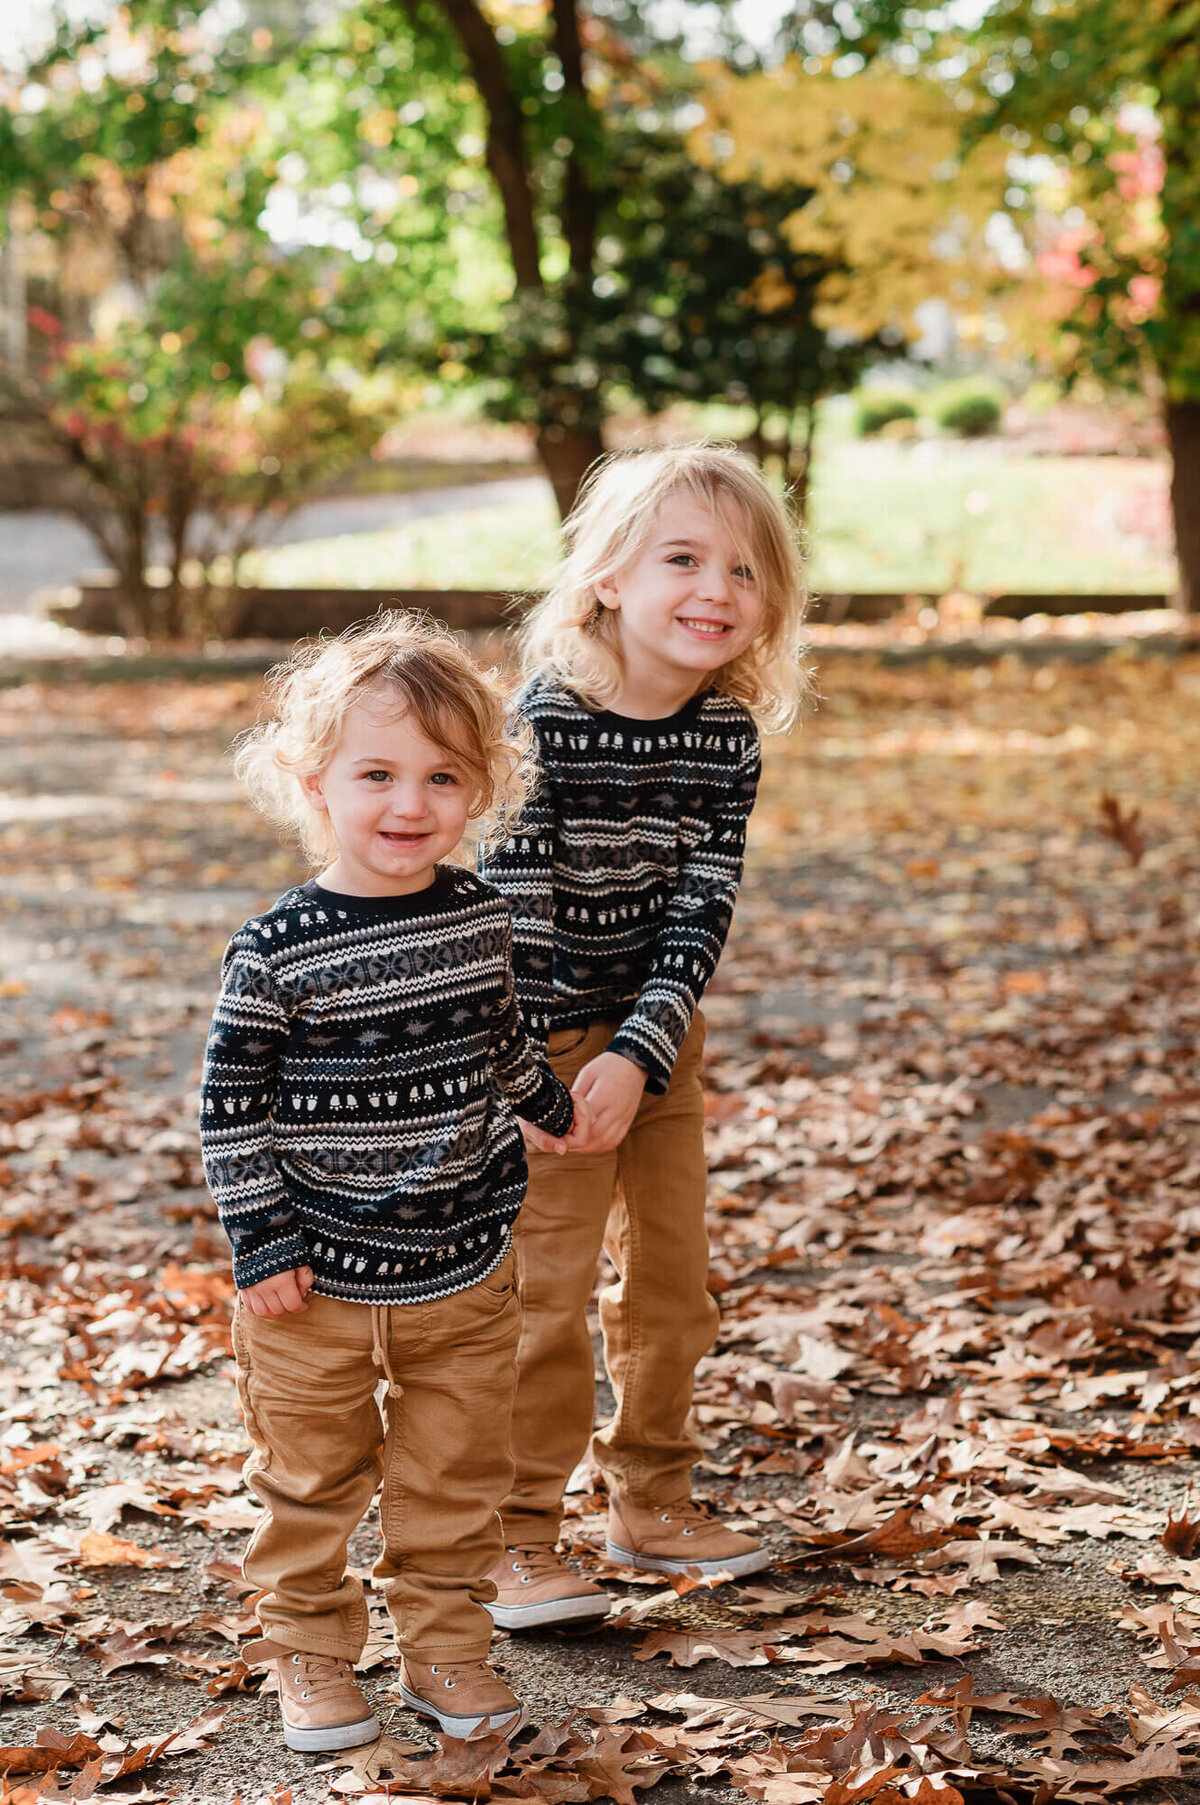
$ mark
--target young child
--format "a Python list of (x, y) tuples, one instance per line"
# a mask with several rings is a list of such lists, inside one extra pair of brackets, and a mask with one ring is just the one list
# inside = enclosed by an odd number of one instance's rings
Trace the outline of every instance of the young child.
[[(490, 1573), (502, 1549), (497, 1508), (512, 1482), (509, 1430), (519, 1318), (511, 1235), (528, 1176), (516, 1109), (562, 1149), (574, 1114), (569, 1092), (528, 1047), (513, 990), (510, 911), (490, 885), (448, 860), (473, 821), (493, 809), (506, 821), (522, 791), (519, 750), (505, 740), (504, 699), (448, 634), (394, 612), (332, 641), (304, 647), (275, 674), (276, 718), (242, 742), (236, 765), (263, 807), (299, 832), (321, 875), (290, 890), (231, 939), (202, 1080), (202, 1143), (206, 1175), (232, 1248), (238, 1296), (234, 1327), (240, 1396), (253, 1450), (247, 1476), (266, 1513), (244, 1556), (264, 1638), (243, 1652), (277, 1669), (285, 1741), (292, 1750), (336, 1750), (376, 1739), (380, 1728), (352, 1674), (369, 1629), (362, 1586), (347, 1569), (347, 1544), (382, 1480), (383, 1553), (373, 1569), (397, 1631), (403, 1700), (454, 1737), (519, 1727), (520, 1702), (488, 1665)], [(386, 1380), (385, 1428), (374, 1396)]]
[(495, 1569), (494, 1621), (507, 1629), (601, 1617), (611, 1601), (601, 1588), (573, 1572), (556, 1552), (566, 1480), (587, 1449), (594, 1411), (594, 1366), (585, 1315), (602, 1245), (618, 1277), (600, 1296), (605, 1355), (617, 1409), (592, 1444), (609, 1493), (607, 1553), (614, 1562), (655, 1571), (756, 1572), (769, 1558), (751, 1537), (730, 1530), (690, 1495), (690, 1474), (699, 1446), (688, 1426), (695, 1366), (714, 1343), (719, 1313), (709, 1293), (701, 1066), (705, 1027), (696, 1007), (718, 961), (731, 920), (760, 766), (757, 722), (782, 727), (794, 716), (806, 683), (798, 652), (804, 597), (797, 541), (786, 512), (755, 466), (731, 449), (697, 445), (614, 456), (593, 472), (567, 525), (568, 552), (549, 594), (533, 608), (525, 629), (527, 680), (515, 712), (534, 733), (541, 775), (516, 832), (481, 859), (480, 870), (509, 900), (515, 923), (517, 991), (528, 1030), (592, 1118), (565, 1164), (546, 1157), (551, 1143), (531, 1128), (530, 1186), (515, 1238), (523, 1308), (513, 1440), (517, 1479), (503, 1507), (505, 1554)]

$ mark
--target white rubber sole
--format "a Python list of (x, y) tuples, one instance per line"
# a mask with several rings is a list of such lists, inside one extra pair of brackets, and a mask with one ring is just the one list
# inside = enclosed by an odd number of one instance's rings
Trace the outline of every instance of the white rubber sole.
[(547, 1600), (524, 1606), (507, 1607), (496, 1602), (486, 1605), (497, 1627), (509, 1630), (515, 1630), (601, 1619), (608, 1615), (612, 1604), (611, 1598), (606, 1592), (593, 1595), (583, 1595), (556, 1600)]
[(401, 1683), (397, 1689), (402, 1700), (413, 1711), (436, 1722), (444, 1734), (452, 1738), (465, 1740), (478, 1734), (482, 1726), (486, 1726), (486, 1733), (508, 1737), (516, 1733), (527, 1720), (527, 1714), (522, 1707), (502, 1715), (479, 1714), (472, 1716), (445, 1713)]
[(293, 1726), (284, 1717), (283, 1722), (284, 1740), (287, 1747), (296, 1752), (327, 1752), (357, 1747), (377, 1741), (382, 1733), (380, 1721), (373, 1715), (350, 1724), (320, 1726), (308, 1728)]
[(705, 1577), (725, 1573), (738, 1577), (758, 1572), (771, 1565), (773, 1557), (767, 1550), (759, 1548), (726, 1560), (678, 1559), (652, 1556), (626, 1549), (609, 1541), (605, 1544), (607, 1558), (615, 1564), (641, 1571), (684, 1574), (696, 1572)]

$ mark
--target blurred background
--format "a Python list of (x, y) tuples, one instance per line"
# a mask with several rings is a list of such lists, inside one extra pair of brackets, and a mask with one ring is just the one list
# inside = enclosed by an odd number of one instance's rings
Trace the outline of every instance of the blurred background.
[(45, 649), (80, 631), (111, 645), (286, 638), (368, 613), (373, 591), (432, 603), (458, 626), (484, 624), (543, 579), (581, 474), (602, 449), (704, 434), (739, 441), (790, 489), (807, 528), (817, 622), (908, 637), (1116, 613), (1142, 631), (1169, 630), (1200, 600), (1200, 87), (1193, 38), (1134, 1), (966, 0), (935, 8), (889, 0), (639, 0), (133, 0), (74, 0), (64, 9), (34, 0), (0, 22), (0, 614), (9, 644)]
[[(234, 783), (227, 751), (263, 706), (262, 672), (296, 636), (368, 617), (381, 599), (428, 606), (501, 658), (509, 609), (543, 581), (580, 476), (600, 450), (707, 434), (745, 445), (805, 517), (820, 705), (797, 732), (771, 737), (731, 942), (705, 1000), (713, 1268), (725, 1329), (698, 1391), (704, 1494), (769, 1538), (785, 1588), (644, 1596), (596, 1635), (512, 1637), (502, 1659), (543, 1728), (494, 1797), (740, 1801), (1107, 1799), (1200, 1805), (1200, 1518), (1190, 1492), (1200, 1440), (1200, 985), (1200, 59), (1195, 0), (738, 0), (69, 0), (0, 0), (0, 1410), (0, 1597), (3, 1800), (85, 1798), (128, 1775), (125, 1799), (311, 1805), (370, 1795), (381, 1770), (284, 1766), (236, 1640), (251, 1629), (237, 1559), (255, 1507), (240, 1485), (244, 1438), (225, 1364), (233, 1279), (198, 1157), (200, 1055), (229, 933), (306, 873)], [(599, 1572), (603, 1509), (582, 1468), (566, 1539)], [(428, 1765), (421, 1795), (487, 1797), (484, 1771)], [(369, 1684), (386, 1688), (393, 1657), (374, 1594)], [(361, 1570), (379, 1548), (368, 1525), (351, 1551)]]

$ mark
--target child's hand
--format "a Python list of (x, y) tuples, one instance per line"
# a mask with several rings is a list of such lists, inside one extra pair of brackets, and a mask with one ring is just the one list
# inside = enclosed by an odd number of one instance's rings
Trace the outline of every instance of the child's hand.
[(579, 1073), (572, 1088), (572, 1095), (578, 1110), (580, 1106), (591, 1115), (591, 1127), (585, 1138), (573, 1147), (568, 1141), (568, 1150), (594, 1153), (612, 1150), (624, 1139), (634, 1119), (645, 1089), (646, 1073), (622, 1055), (606, 1051), (585, 1065)]
[(565, 1140), (566, 1153), (586, 1152), (591, 1150), (591, 1137), (594, 1130), (594, 1119), (591, 1110), (582, 1098), (573, 1094), (574, 1117), (572, 1126)]
[(574, 1120), (566, 1138), (554, 1137), (522, 1118), (516, 1118), (527, 1142), (539, 1151), (561, 1155), (567, 1153), (587, 1150), (588, 1140), (592, 1127), (591, 1110), (578, 1098), (573, 1096)]
[(260, 1317), (275, 1317), (308, 1309), (305, 1299), (314, 1282), (314, 1273), (306, 1266), (276, 1274), (240, 1291), (239, 1298), (249, 1312)]
[(553, 1136), (518, 1115), (517, 1122), (527, 1143), (538, 1151), (563, 1155), (568, 1149), (568, 1142), (564, 1138)]

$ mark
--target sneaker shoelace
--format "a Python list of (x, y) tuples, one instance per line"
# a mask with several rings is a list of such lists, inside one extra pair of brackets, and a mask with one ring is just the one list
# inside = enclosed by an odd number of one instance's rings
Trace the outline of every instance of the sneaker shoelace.
[(477, 1681), (497, 1685), (501, 1683), (495, 1673), (486, 1662), (461, 1663), (448, 1666), (444, 1664), (430, 1664), (430, 1673), (438, 1679), (445, 1690), (450, 1691), (454, 1690), (460, 1681), (472, 1682)]
[(348, 1661), (332, 1657), (312, 1655), (297, 1652), (292, 1654), (289, 1665), (293, 1670), (293, 1683), (304, 1700), (313, 1699), (347, 1683), (355, 1684), (352, 1666)]
[(696, 1531), (722, 1527), (714, 1506), (706, 1501), (687, 1497), (659, 1509), (657, 1514), (661, 1522), (672, 1527), (679, 1527), (682, 1536), (691, 1537)]
[(530, 1583), (538, 1577), (552, 1577), (563, 1573), (564, 1563), (551, 1544), (540, 1544), (526, 1547), (510, 1547), (505, 1550), (505, 1559), (512, 1572), (519, 1577), (521, 1583)]

